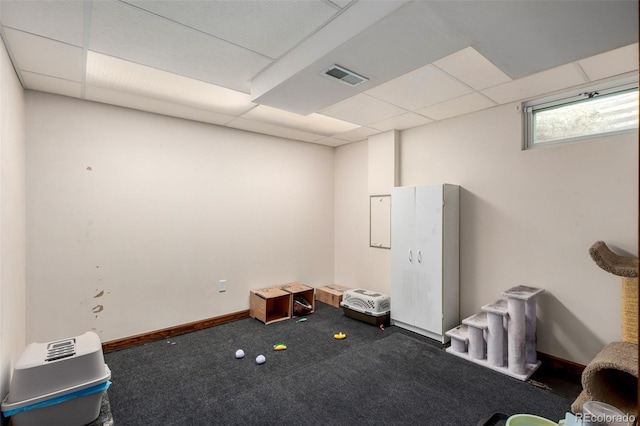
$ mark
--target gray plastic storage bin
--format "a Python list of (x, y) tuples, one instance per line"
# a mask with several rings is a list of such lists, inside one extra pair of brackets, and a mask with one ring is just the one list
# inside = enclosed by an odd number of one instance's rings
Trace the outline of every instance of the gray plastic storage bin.
[(48, 343), (32, 343), (27, 346), (16, 363), (10, 385), (9, 392), (2, 402), (1, 408), (5, 417), (9, 417), (13, 426), (46, 425), (82, 426), (91, 422), (99, 416), (102, 398), (110, 384), (111, 372), (105, 363), (100, 340), (95, 332), (88, 332), (79, 336)]

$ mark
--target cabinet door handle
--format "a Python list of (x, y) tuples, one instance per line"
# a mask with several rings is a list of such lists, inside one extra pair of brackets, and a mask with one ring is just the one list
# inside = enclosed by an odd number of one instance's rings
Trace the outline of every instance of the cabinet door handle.
[(418, 259), (418, 263), (421, 263), (422, 259), (421, 252), (422, 251), (418, 250), (418, 254), (417, 259)]
[(412, 250), (409, 250), (408, 255), (409, 255), (408, 258), (409, 262), (412, 262)]

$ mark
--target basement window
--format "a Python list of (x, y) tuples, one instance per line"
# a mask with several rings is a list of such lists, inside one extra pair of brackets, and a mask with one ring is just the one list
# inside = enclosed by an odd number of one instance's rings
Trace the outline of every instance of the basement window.
[(528, 149), (541, 146), (586, 140), (597, 137), (634, 132), (638, 130), (638, 81), (629, 83), (620, 83), (613, 85), (593, 87), (581, 90), (577, 93), (569, 93), (559, 97), (543, 100), (528, 102), (523, 105), (525, 132), (524, 149)]

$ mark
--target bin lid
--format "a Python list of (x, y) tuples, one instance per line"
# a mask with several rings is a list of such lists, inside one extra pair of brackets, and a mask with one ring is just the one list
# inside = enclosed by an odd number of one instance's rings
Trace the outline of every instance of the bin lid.
[(12, 402), (11, 399), (11, 389), (2, 401), (1, 408), (2, 412), (11, 411), (58, 398), (88, 389), (105, 383), (109, 381), (111, 377), (111, 372), (106, 363), (104, 365), (104, 375), (91, 381), (79, 384), (52, 392), (34, 396), (34, 397)]
[(106, 381), (97, 385), (84, 389), (38, 402), (36, 403), (27, 405), (23, 404), (8, 404), (3, 411), (4, 416), (7, 418), (18, 414), (63, 403), (74, 399), (105, 392), (109, 387), (111, 383), (110, 381)]
[(35, 342), (28, 345), (15, 363), (9, 389), (9, 403), (13, 403), (34, 398), (41, 395), (54, 393), (88, 383), (99, 381), (105, 374), (105, 363), (99, 336), (93, 332), (87, 332), (81, 335), (61, 340), (44, 343)]

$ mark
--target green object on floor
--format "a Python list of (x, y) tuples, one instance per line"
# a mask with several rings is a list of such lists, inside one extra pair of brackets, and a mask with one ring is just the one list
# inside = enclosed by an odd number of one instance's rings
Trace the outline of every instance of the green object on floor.
[(558, 423), (552, 421), (541, 417), (529, 414), (519, 414), (511, 416), (507, 419), (506, 426), (558, 426)]

